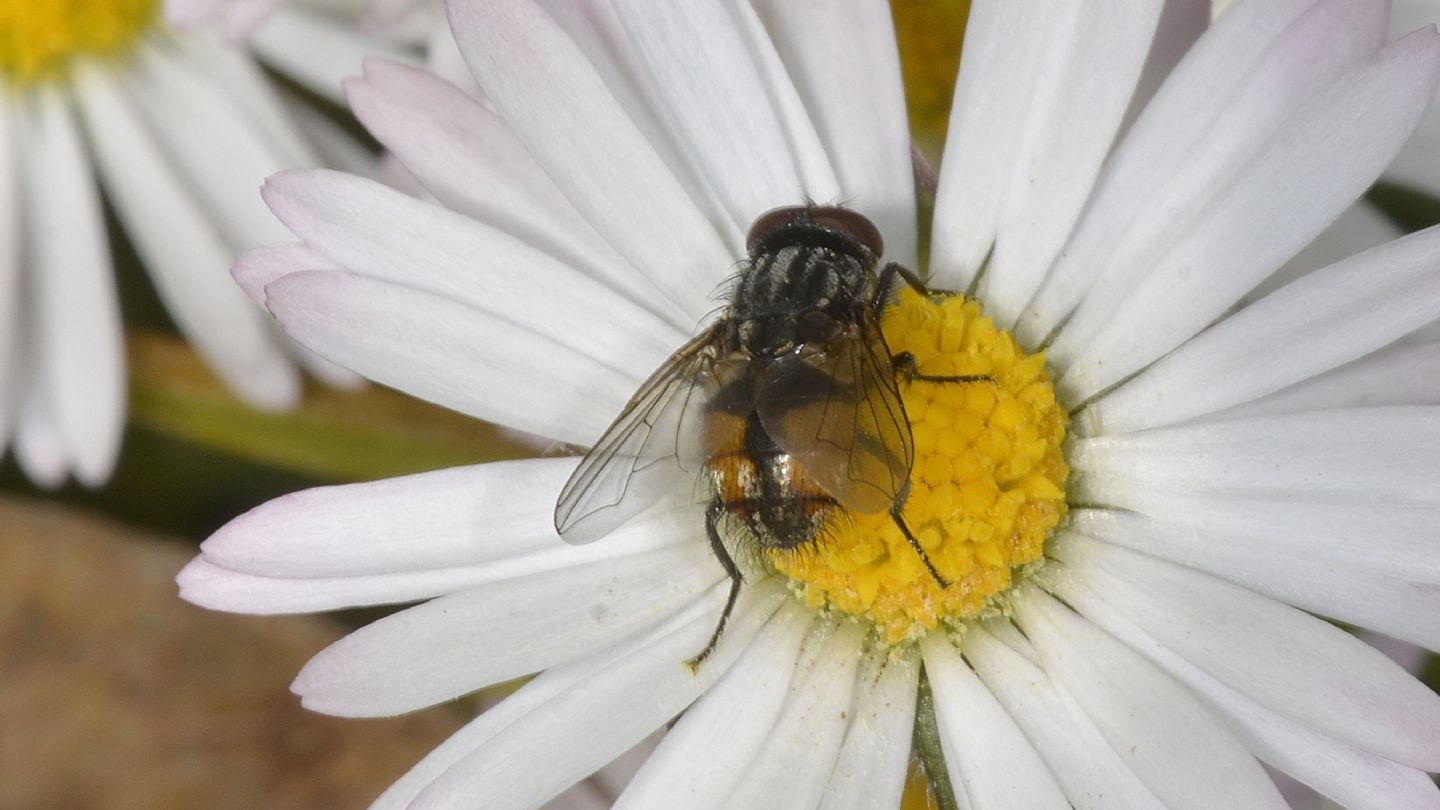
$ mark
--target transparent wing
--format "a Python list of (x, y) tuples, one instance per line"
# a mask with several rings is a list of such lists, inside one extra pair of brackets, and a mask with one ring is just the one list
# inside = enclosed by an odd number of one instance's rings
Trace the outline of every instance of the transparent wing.
[(845, 508), (864, 514), (882, 512), (894, 503), (908, 479), (913, 460), (913, 442), (887, 347), (878, 327), (866, 319), (825, 344), (808, 347), (770, 363), (755, 379), (755, 407), (763, 426), (779, 448), (793, 457), (812, 478)]
[(673, 489), (679, 475), (698, 471), (704, 460), (703, 426), (706, 404), (716, 388), (714, 369), (719, 352), (719, 323), (684, 345), (650, 376), (578, 466), (561, 491), (554, 514), (555, 528), (568, 543), (583, 544), (599, 539)]

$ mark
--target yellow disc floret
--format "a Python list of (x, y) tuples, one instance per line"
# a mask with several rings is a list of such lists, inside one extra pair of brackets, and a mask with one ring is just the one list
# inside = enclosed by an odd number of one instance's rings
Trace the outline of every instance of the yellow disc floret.
[(1011, 584), (1015, 569), (1041, 559), (1047, 535), (1065, 513), (1064, 485), (1068, 472), (1061, 448), (1066, 428), (1066, 413), (1057, 402), (1043, 354), (1027, 355), (1008, 332), (996, 328), (975, 300), (956, 295), (929, 299), (906, 288), (886, 313), (881, 325), (892, 352), (913, 354), (917, 373), (927, 376), (987, 375), (993, 380), (980, 382), (939, 382), (908, 378), (902, 371), (898, 381), (913, 436), (914, 460), (903, 517), (949, 587), (942, 590), (888, 514), (864, 515), (836, 512), (818, 543), (800, 552), (770, 551), (771, 564), (794, 580), (807, 602), (870, 619), (889, 644), (915, 638), (943, 622), (979, 617)]
[(0, 0), (0, 74), (10, 83), (24, 83), (39, 79), (62, 77), (72, 59), (78, 55), (113, 56), (128, 50), (143, 32), (156, 22), (160, 0)]

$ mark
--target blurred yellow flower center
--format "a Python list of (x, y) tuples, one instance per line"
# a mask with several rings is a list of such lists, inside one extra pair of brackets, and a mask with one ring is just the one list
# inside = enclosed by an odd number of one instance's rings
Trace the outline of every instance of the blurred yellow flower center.
[(72, 58), (79, 55), (112, 56), (129, 49), (141, 34), (156, 21), (161, 0), (0, 0), (0, 71), (10, 83), (19, 83), (63, 76)]
[(1041, 559), (1047, 535), (1065, 513), (1064, 484), (1069, 471), (1061, 450), (1068, 418), (1056, 400), (1044, 354), (1026, 355), (1009, 333), (996, 328), (976, 301), (954, 296), (930, 300), (906, 288), (881, 323), (892, 352), (911, 352), (921, 373), (930, 376), (991, 375), (995, 382), (938, 382), (900, 379), (900, 388), (913, 434), (915, 455), (909, 496), (902, 514), (948, 587), (943, 591), (887, 513), (873, 515), (835, 514), (818, 544), (796, 551), (768, 551), (771, 564), (794, 581), (808, 603), (870, 619), (889, 644), (916, 638), (943, 622), (977, 617), (1011, 585), (1015, 568)]

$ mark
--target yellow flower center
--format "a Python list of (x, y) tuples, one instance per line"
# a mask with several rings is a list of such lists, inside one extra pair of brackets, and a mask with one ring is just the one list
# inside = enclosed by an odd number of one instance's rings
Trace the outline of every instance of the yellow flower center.
[(145, 30), (156, 22), (160, 0), (0, 0), (0, 74), (16, 84), (63, 76), (73, 58), (80, 55), (113, 56), (128, 50)]
[(871, 621), (888, 644), (913, 639), (942, 623), (979, 617), (1011, 586), (1016, 568), (1041, 559), (1047, 535), (1065, 513), (1064, 485), (1069, 471), (1061, 450), (1068, 418), (1056, 399), (1043, 354), (1026, 355), (1010, 333), (996, 328), (976, 302), (957, 295), (932, 300), (906, 289), (886, 314), (881, 325), (893, 353), (911, 352), (920, 373), (929, 376), (991, 375), (995, 382), (938, 382), (901, 379), (899, 385), (913, 434), (915, 455), (903, 517), (949, 587), (942, 590), (888, 514), (858, 515), (836, 512), (817, 544), (794, 552), (769, 550), (770, 563), (792, 579), (809, 605), (830, 607)]

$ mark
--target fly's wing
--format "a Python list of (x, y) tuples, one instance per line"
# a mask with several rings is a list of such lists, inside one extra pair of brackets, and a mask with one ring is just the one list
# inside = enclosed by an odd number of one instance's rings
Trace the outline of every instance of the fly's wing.
[(578, 466), (561, 491), (554, 513), (555, 528), (567, 542), (583, 545), (605, 535), (673, 489), (678, 475), (697, 471), (704, 460), (703, 420), (707, 403), (715, 388), (714, 367), (719, 351), (720, 326), (716, 324), (681, 348), (649, 377)]
[(867, 318), (824, 344), (804, 347), (801, 351), (779, 358), (760, 371), (755, 382), (755, 407), (763, 427), (780, 449), (788, 454), (843, 507), (865, 515), (885, 511), (896, 501), (909, 476), (913, 461), (913, 439), (896, 383), (890, 354), (878, 327)]

